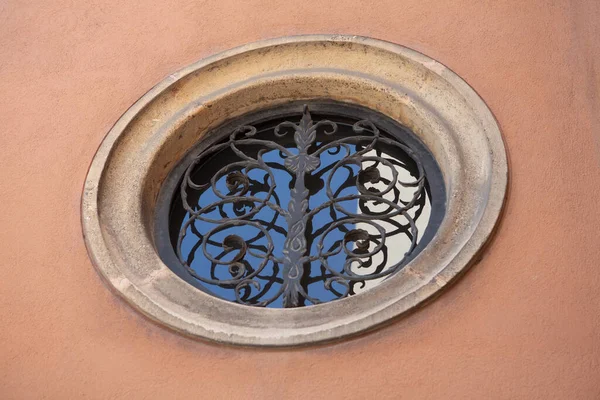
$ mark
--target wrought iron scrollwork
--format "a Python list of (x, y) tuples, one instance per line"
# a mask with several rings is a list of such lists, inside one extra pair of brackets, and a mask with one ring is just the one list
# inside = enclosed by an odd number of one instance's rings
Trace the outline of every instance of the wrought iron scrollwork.
[[(322, 119), (314, 122), (306, 105), (299, 123), (284, 120), (259, 132), (255, 126), (242, 126), (234, 130), (227, 140), (210, 147), (195, 158), (184, 174), (180, 188), (181, 203), (185, 211), (176, 245), (177, 256), (190, 274), (213, 292), (244, 305), (298, 307), (353, 295), (366, 287), (368, 282), (378, 281), (402, 268), (418, 241), (417, 219), (422, 215), (427, 201), (425, 174), (419, 158), (410, 147), (394, 138), (382, 134), (376, 125), (366, 119), (351, 123)], [(388, 243), (390, 237), (402, 237), (392, 244)]]

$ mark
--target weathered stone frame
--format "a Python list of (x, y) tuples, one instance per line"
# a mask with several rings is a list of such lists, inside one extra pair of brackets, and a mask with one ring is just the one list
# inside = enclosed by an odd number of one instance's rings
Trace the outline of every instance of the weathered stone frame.
[[(82, 224), (87, 247), (93, 263), (111, 288), (134, 307), (156, 322), (187, 335), (234, 344), (280, 346), (306, 344), (337, 339), (373, 328), (412, 310), (437, 294), (470, 265), (489, 239), (500, 215), (507, 187), (507, 160), (500, 131), (491, 112), (475, 91), (445, 66), (421, 54), (401, 46), (373, 39), (351, 36), (314, 35), (281, 38), (249, 44), (202, 60), (166, 78), (135, 103), (117, 122), (103, 141), (90, 167), (82, 198)], [(362, 294), (322, 305), (290, 309), (270, 309), (247, 307), (213, 297), (191, 286), (175, 275), (158, 256), (153, 240), (156, 203), (161, 186), (169, 172), (204, 135), (230, 118), (297, 100), (331, 100), (355, 104), (372, 109), (386, 115), (411, 129), (431, 151), (441, 168), (447, 191), (446, 215), (431, 243), (402, 270), (378, 286)]]

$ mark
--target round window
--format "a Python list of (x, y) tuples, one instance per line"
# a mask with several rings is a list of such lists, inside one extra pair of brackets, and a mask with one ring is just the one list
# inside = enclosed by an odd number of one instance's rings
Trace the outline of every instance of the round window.
[(110, 288), (153, 321), (187, 335), (235, 344), (278, 346), (304, 344), (333, 340), (373, 328), (416, 308), (440, 292), (472, 264), (491, 235), (501, 212), (507, 185), (507, 162), (501, 134), (491, 113), (479, 96), (461, 79), (441, 63), (401, 46), (368, 38), (320, 35), (283, 38), (246, 45), (203, 60), (171, 75), (148, 92), (119, 119), (103, 141), (90, 166), (82, 197), (82, 226), (90, 258)]
[(434, 158), (415, 135), (389, 118), (355, 106), (317, 103), (310, 106), (292, 105), (266, 110), (230, 122), (208, 134), (172, 173), (163, 189), (162, 209), (157, 212), (159, 232), (169, 233), (169, 237), (157, 235), (156, 242), (171, 242), (172, 248), (162, 245), (164, 262), (183, 279), (204, 291), (224, 299), (246, 305), (288, 308), (319, 304), (357, 294), (373, 287), (405, 266), (432, 238), (444, 215), (445, 197), (443, 178)]

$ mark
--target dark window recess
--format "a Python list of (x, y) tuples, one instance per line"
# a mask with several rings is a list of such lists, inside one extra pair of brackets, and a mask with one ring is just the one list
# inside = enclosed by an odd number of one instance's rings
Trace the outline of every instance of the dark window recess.
[(445, 192), (440, 171), (428, 150), (411, 132), (379, 114), (368, 120), (350, 117), (350, 112), (339, 113), (317, 110), (312, 113), (305, 107), (284, 115), (276, 113), (230, 130), (225, 137), (204, 148), (187, 167), (172, 198), (168, 222), (170, 239), (178, 261), (179, 275), (198, 288), (223, 299), (246, 305), (276, 307), (300, 307), (326, 302), (357, 294), (372, 287), (403, 268), (432, 238), (444, 214)]

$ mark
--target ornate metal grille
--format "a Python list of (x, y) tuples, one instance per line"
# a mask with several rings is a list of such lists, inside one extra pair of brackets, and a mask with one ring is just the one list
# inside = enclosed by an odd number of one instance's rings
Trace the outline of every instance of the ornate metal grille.
[(336, 115), (312, 116), (305, 105), (297, 120), (273, 118), (258, 124), (239, 126), (227, 139), (211, 146), (195, 157), (184, 173), (177, 196), (173, 198), (169, 223), (173, 245), (178, 259), (187, 273), (204, 290), (222, 298), (246, 305), (277, 307), (298, 307), (330, 301), (359, 293), (398, 271), (416, 254), (431, 215), (431, 192), (420, 152), (380, 129), (373, 122)]

